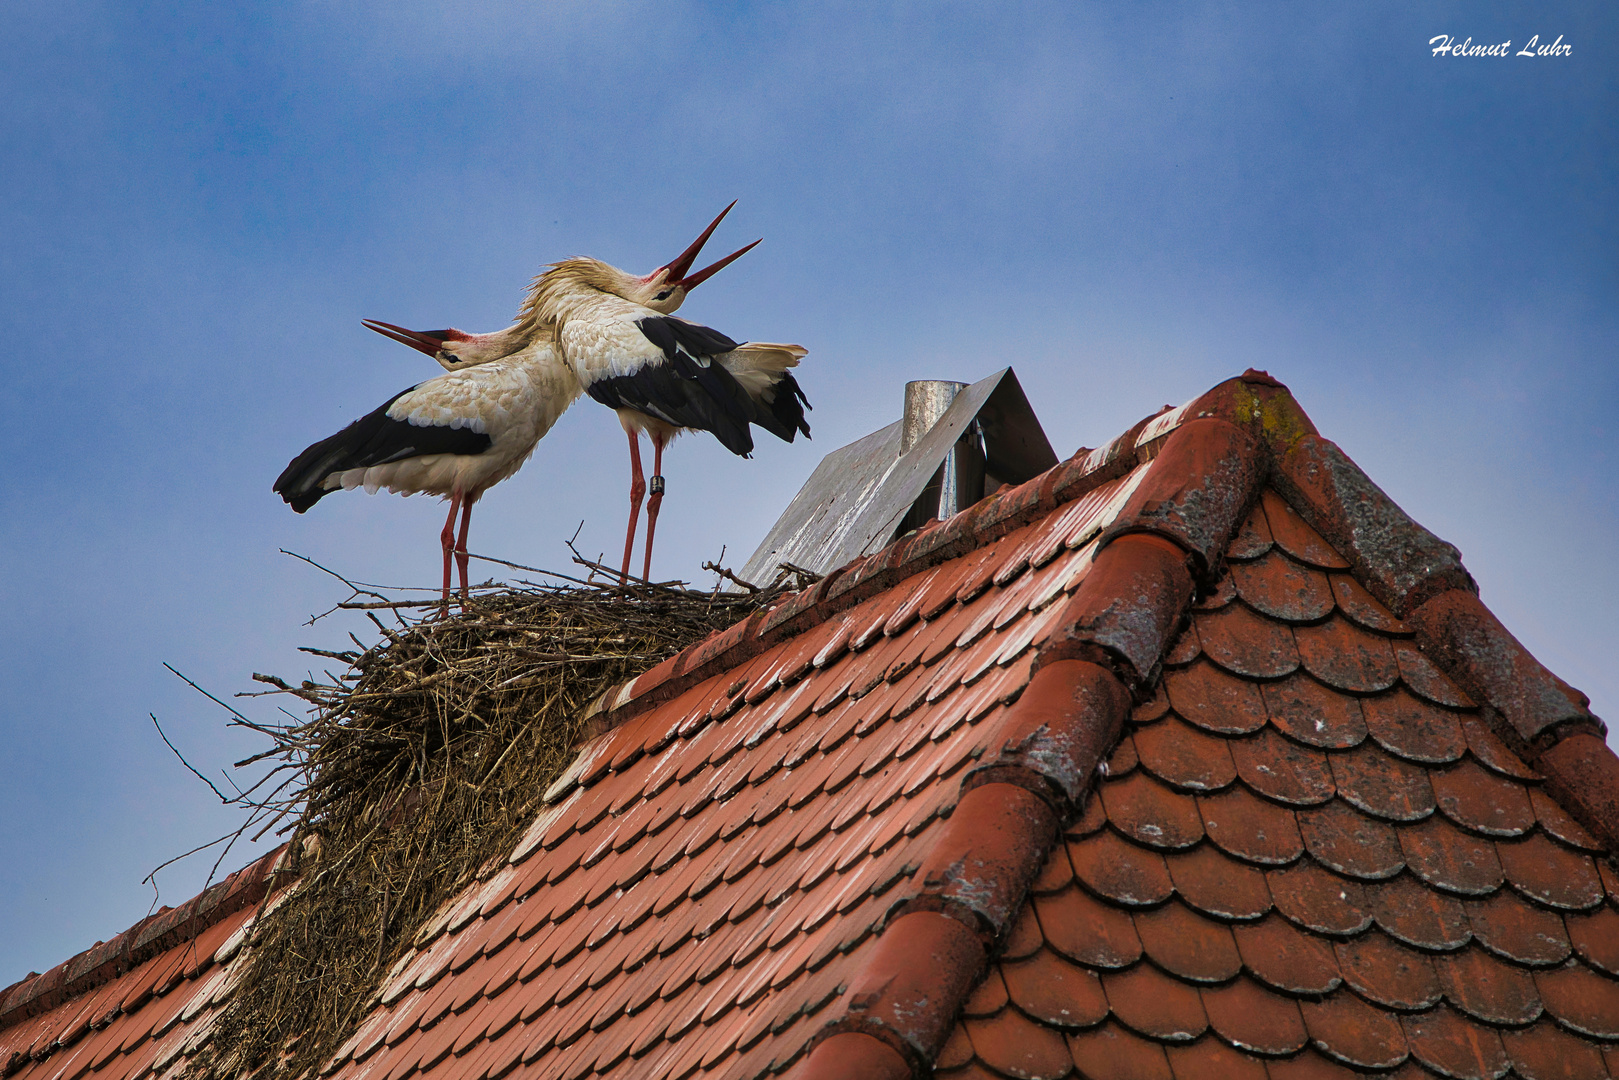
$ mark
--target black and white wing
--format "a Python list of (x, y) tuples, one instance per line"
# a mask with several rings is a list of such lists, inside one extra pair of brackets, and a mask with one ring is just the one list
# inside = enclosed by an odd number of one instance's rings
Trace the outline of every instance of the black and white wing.
[(749, 423), (757, 423), (773, 431), (783, 425), (770, 408), (757, 401), (717, 357), (737, 350), (739, 344), (718, 330), (628, 304), (620, 317), (599, 321), (570, 321), (560, 330), (564, 350), (590, 397), (611, 408), (634, 410), (677, 427), (709, 431), (732, 452), (746, 457), (754, 449)]
[(335, 474), (394, 463), (418, 457), (441, 454), (478, 455), (490, 450), (494, 440), (475, 417), (446, 415), (444, 409), (425, 407), (421, 392), (452, 377), (442, 377), (403, 391), (375, 410), (335, 434), (308, 447), (289, 464), (272, 487), (297, 513), (302, 513), (334, 488), (326, 486), (327, 479)]

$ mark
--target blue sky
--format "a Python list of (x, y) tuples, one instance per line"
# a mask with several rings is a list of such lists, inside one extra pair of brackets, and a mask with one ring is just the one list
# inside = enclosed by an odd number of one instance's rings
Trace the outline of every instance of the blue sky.
[[(367, 316), (418, 328), (499, 329), (544, 261), (585, 252), (642, 273), (674, 256), (727, 201), (741, 200), (713, 242), (719, 254), (764, 235), (766, 242), (693, 296), (681, 313), (741, 338), (802, 342), (815, 439), (736, 460), (710, 439), (682, 439), (671, 452), (656, 571), (708, 582), (697, 566), (725, 546), (739, 566), (823, 454), (894, 419), (908, 378), (975, 379), (1011, 363), (1062, 455), (1253, 365), (1286, 381), (1315, 422), (1418, 520), (1461, 548), (1487, 602), (1536, 655), (1619, 719), (1615, 406), (1619, 404), (1618, 12), (1599, 3), (1298, 5), (787, 4), (21, 3), (0, 11), (8, 52), (0, 77), (0, 309), (9, 334), (0, 528), (9, 567), (0, 594), (0, 985), (52, 965), (147, 914), (151, 867), (229, 828), (234, 818), (168, 754), (147, 717), (154, 712), (189, 758), (212, 774), (260, 747), (161, 666), (166, 661), (222, 696), (252, 687), (251, 672), (305, 673), (300, 645), (341, 647), (349, 624), (301, 625), (344, 594), (281, 547), (368, 581), (428, 586), (438, 573), (436, 501), (340, 495), (297, 517), (269, 489), (293, 454), (438, 369), (359, 325)], [(562, 568), (575, 526), (589, 551), (616, 551), (627, 506), (624, 440), (611, 414), (586, 400), (564, 417), (526, 469), (479, 504), (474, 551)], [(1427, 42), (1438, 33), (1485, 42), (1565, 39), (1569, 57), (1434, 58)], [(159, 874), (163, 902), (179, 903), (200, 888), (213, 860), (199, 857)]]

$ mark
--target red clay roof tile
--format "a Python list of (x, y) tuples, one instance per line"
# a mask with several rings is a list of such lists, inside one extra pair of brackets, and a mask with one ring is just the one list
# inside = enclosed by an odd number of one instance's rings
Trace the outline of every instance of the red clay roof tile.
[(1030, 894), (1043, 895), (1060, 892), (1067, 888), (1074, 880), (1071, 864), (1068, 859), (1065, 845), (1057, 844), (1049, 852), (1036, 877), (1030, 884)]
[(1194, 625), (1189, 622), (1174, 640), (1161, 662), (1167, 667), (1180, 667), (1189, 664), (1201, 654), (1202, 648)]
[(1026, 904), (1013, 923), (1001, 946), (1001, 956), (1007, 960), (1016, 960), (1032, 956), (1044, 945), (1044, 939), (1039, 921), (1033, 908)]
[(1465, 1080), (1493, 1080), (1504, 1075), (1511, 1066), (1496, 1030), (1473, 1023), (1458, 1013), (1443, 1006), (1426, 1014), (1402, 1017), (1402, 1021), (1412, 1055), (1418, 1060), (1445, 1075)]
[(1242, 859), (1264, 865), (1283, 865), (1296, 859), (1305, 849), (1293, 811), (1262, 800), (1239, 785), (1215, 794), (1197, 797), (1207, 836), (1223, 850)]
[(1064, 956), (1087, 965), (1113, 968), (1130, 966), (1142, 955), (1142, 947), (1133, 920), (1127, 913), (1094, 898), (1076, 885), (1056, 895), (1035, 897), (1032, 904), (1045, 942)]
[(1435, 795), (1426, 770), (1390, 755), (1369, 741), (1352, 750), (1331, 756), (1331, 766), (1337, 790), (1343, 799), (1365, 813), (1392, 821), (1415, 821), (1430, 815), (1435, 810)]
[(1320, 1001), (1301, 1001), (1299, 1005), (1306, 1027), (1316, 1047), (1335, 1059), (1363, 1068), (1392, 1068), (1405, 1060), (1408, 1053), (1407, 1042), (1398, 1020), (1351, 995), (1339, 993)]
[(1199, 791), (1213, 791), (1228, 786), (1236, 777), (1236, 766), (1227, 747), (1227, 740), (1208, 735), (1176, 718), (1169, 718), (1163, 722), (1139, 729), (1132, 736), (1137, 753), (1153, 775), (1177, 788)]
[(1404, 942), (1428, 950), (1450, 950), (1467, 943), (1472, 933), (1466, 912), (1459, 900), (1429, 888), (1412, 874), (1403, 874), (1366, 890), (1366, 895), (1374, 920), (1383, 931)]
[(1170, 707), (1163, 680), (1160, 680), (1152, 689), (1151, 696), (1135, 705), (1130, 718), (1133, 724), (1143, 725), (1152, 723), (1166, 715)]
[[(1521, 964), (1533, 966), (1544, 966), (1561, 963), (1571, 951), (1570, 934), (1565, 928), (1565, 918), (1529, 902), (1510, 889), (1502, 889), (1482, 900), (1466, 902), (1465, 906), (1475, 939), (1492, 952)], [(1570, 928), (1579, 916), (1570, 914), (1567, 919)]]
[(1325, 573), (1305, 566), (1275, 549), (1253, 561), (1230, 563), (1229, 573), (1237, 594), (1251, 607), (1262, 614), (1289, 622), (1313, 622), (1326, 616), (1334, 607), (1333, 591)]
[(1299, 830), (1311, 855), (1328, 868), (1344, 875), (1369, 880), (1385, 879), (1398, 873), (1406, 865), (1398, 833), (1388, 824), (1361, 813), (1344, 800), (1336, 800), (1323, 806), (1299, 810), (1297, 816)]
[(1273, 916), (1252, 924), (1244, 924), (1232, 927), (1241, 957), (1247, 970), (1269, 986), (1290, 994), (1320, 995), (1328, 993), (1339, 985), (1342, 980), (1337, 961), (1328, 941), (1298, 929), (1285, 919)]
[(1619, 976), (1619, 912), (1604, 904), (1587, 913), (1567, 913), (1564, 918), (1572, 946), (1587, 963), (1611, 975)]
[(1439, 1001), (1442, 992), (1440, 981), (1427, 955), (1411, 949), (1376, 931), (1335, 945), (1334, 949), (1343, 978), (1357, 993), (1375, 1003), (1399, 1010), (1425, 1009)]
[(1159, 967), (1182, 979), (1199, 983), (1218, 983), (1228, 980), (1241, 970), (1242, 962), (1230, 929), (1225, 925), (1202, 916), (1182, 904), (1172, 902), (1156, 909), (1135, 914), (1136, 928), (1148, 957)]
[(1314, 748), (1300, 745), (1285, 737), (1275, 728), (1266, 728), (1249, 738), (1227, 740), (1227, 747), (1243, 782), (1255, 792), (1275, 801), (1301, 806), (1318, 804), (1331, 798), (1336, 790), (1332, 769), (1325, 754)]
[[(1194, 603), (1194, 609), (1200, 611), (1220, 609), (1237, 598), (1236, 585), (1230, 573), (1225, 573), (1205, 590), (1200, 592)], [(1195, 634), (1195, 630), (1188, 623), (1188, 628)]]
[(1495, 847), (1508, 882), (1523, 895), (1547, 905), (1568, 910), (1585, 910), (1600, 904), (1605, 894), (1601, 881), (1589, 856), (1563, 848), (1541, 834), (1533, 833), (1519, 840), (1497, 842)]
[(1338, 689), (1354, 693), (1373, 693), (1391, 687), (1400, 678), (1400, 671), (1389, 640), (1385, 637), (1363, 629), (1346, 619), (1336, 616), (1319, 625), (1294, 628), (1294, 636), (1303, 667), (1321, 681)]
[(1204, 655), (1229, 673), (1248, 679), (1264, 679), (1279, 678), (1297, 669), (1301, 661), (1292, 628), (1286, 624), (1272, 620), (1241, 603), (1234, 603), (1215, 611), (1195, 613), (1194, 620)]
[(1463, 832), (1438, 815), (1399, 830), (1399, 842), (1409, 868), (1425, 882), (1437, 888), (1466, 895), (1481, 895), (1491, 892), (1503, 882), (1504, 876), (1496, 845), (1490, 841)]
[(1101, 786), (1099, 794), (1111, 822), (1127, 836), (1139, 844), (1169, 850), (1188, 847), (1202, 839), (1204, 831), (1198, 804), (1191, 796), (1177, 793), (1143, 772), (1137, 771), (1117, 780), (1111, 779)]
[(1090, 1077), (1128, 1077), (1134, 1080), (1175, 1080), (1163, 1046), (1140, 1036), (1118, 1024), (1110, 1023), (1092, 1030), (1070, 1033), (1066, 1036), (1073, 1061)]
[(1365, 929), (1372, 921), (1367, 897), (1360, 882), (1333, 874), (1312, 861), (1304, 860), (1288, 867), (1266, 871), (1266, 880), (1277, 910), (1299, 925), (1327, 934), (1353, 934)]
[(1238, 1048), (1261, 1054), (1274, 1056), (1293, 1053), (1303, 1047), (1309, 1039), (1295, 1000), (1273, 993), (1251, 978), (1238, 978), (1226, 986), (1204, 988), (1201, 992), (1206, 1014), (1214, 1031)]
[(1096, 973), (1069, 963), (1050, 950), (1042, 950), (1029, 959), (1007, 963), (1000, 966), (1010, 998), (1023, 1013), (1043, 1023), (1062, 1028), (1090, 1027), (1107, 1019), (1108, 1003)]
[(1082, 840), (1068, 842), (1068, 851), (1076, 876), (1085, 886), (1098, 895), (1128, 906), (1149, 906), (1158, 904), (1172, 895), (1172, 883), (1163, 857), (1156, 852), (1135, 845), (1111, 832), (1104, 831)]
[(1350, 573), (1332, 573), (1329, 578), (1337, 608), (1351, 620), (1368, 629), (1389, 634), (1410, 635), (1410, 629), (1367, 591)]
[[(1104, 759), (1103, 776), (1116, 783), (1138, 767), (1140, 760), (1136, 745), (1132, 737), (1128, 734), (1123, 736)], [(1098, 785), (1097, 792), (1102, 789)]]
[[(1494, 1033), (1499, 1024), (1523, 1074), (1597, 1060), (1592, 1044), (1553, 1025), (1619, 1039), (1619, 992), (1607, 975), (1619, 962), (1595, 839), (1538, 787), (1541, 779), (1472, 713), (1472, 703), (1286, 502), (1268, 489), (1227, 548), (1231, 573), (1211, 571), (1189, 630), (1130, 660), (1167, 669), (1139, 706), (1098, 798), (1089, 800), (1062, 847), (1026, 867), (1035, 884), (987, 977), (1002, 997), (975, 1003), (981, 1050), (943, 1014), (936, 1044), (955, 1074), (1123, 1076), (1269, 1075), (1275, 1080), (1351, 1075), (1329, 1059), (1416, 1077), (1404, 1047), (1441, 1072), (1495, 1076), (1505, 1058)], [(971, 808), (958, 804), (961, 771), (977, 760), (1000, 782), (1032, 766), (1000, 753), (1041, 646), (1062, 623), (1065, 591), (1100, 589), (1088, 543), (1152, 470), (1100, 484), (1069, 465), (1059, 471), (1080, 501), (1052, 508), (1049, 477), (908, 540), (661, 666), (615, 699), (632, 720), (593, 738), (511, 860), (522, 866), (470, 891), (433, 919), (363, 1038), (332, 1063), (333, 1075), (461, 1074), (757, 1077), (801, 1060), (810, 1034), (852, 1013), (836, 998), (910, 893), (896, 888)], [(1452, 588), (1466, 577), (1441, 546), (1369, 493), (1367, 507), (1318, 504), (1323, 491), (1363, 493), (1351, 467), (1300, 420), (1283, 420), (1304, 433), (1306, 466), (1279, 450), (1279, 474), (1400, 611), (1422, 602), (1393, 588)], [(107, 1039), (173, 1069), (227, 988), (223, 969), (142, 1006), (120, 988), (142, 1018), (176, 1017), (160, 1041), (119, 1017), (39, 1064), (59, 1070)], [(1286, 397), (1257, 374), (1173, 415), (1198, 417), (1140, 454), (1193, 443)], [(1426, 577), (1375, 560), (1412, 539), (1445, 565)], [(976, 536), (966, 520), (1007, 535), (934, 568), (905, 561), (963, 550)], [(78, 1030), (103, 1011), (92, 994), (55, 1022)], [(1139, 505), (1127, 527), (1188, 526)], [(833, 1041), (900, 1058), (868, 1034)], [(1449, 643), (1430, 608), (1421, 641)], [(397, 1025), (394, 1050), (365, 1053)], [(1117, 545), (1114, 562), (1148, 542)]]
[(950, 1037), (934, 1062), (935, 1074), (945, 1074), (965, 1068), (973, 1061), (974, 1049), (964, 1026), (958, 1025), (953, 1029)]
[(1461, 720), (1468, 747), (1474, 757), (1492, 771), (1520, 780), (1537, 781), (1542, 779), (1539, 773), (1529, 767), (1492, 731), (1474, 715), (1464, 715)]
[(1144, 963), (1126, 970), (1105, 972), (1101, 976), (1105, 993), (1114, 1016), (1134, 1031), (1150, 1038), (1167, 1042), (1188, 1042), (1207, 1029), (1207, 1019), (1197, 990)]
[(1206, 730), (1224, 734), (1242, 734), (1258, 730), (1266, 725), (1268, 718), (1264, 702), (1256, 685), (1226, 673), (1205, 658), (1184, 669), (1164, 673), (1163, 684), (1167, 698), (1177, 715)]
[(1517, 1072), (1528, 1080), (1580, 1080), (1587, 1077), (1607, 1077), (1611, 1069), (1604, 1063), (1601, 1049), (1584, 1039), (1561, 1030), (1553, 1024), (1541, 1023), (1524, 1029), (1502, 1031), (1500, 1035), (1504, 1048)]
[(1264, 872), (1228, 857), (1211, 844), (1202, 844), (1188, 851), (1167, 856), (1166, 861), (1176, 893), (1190, 906), (1203, 913), (1224, 920), (1251, 920), (1261, 916), (1271, 909), (1272, 903)]
[(1531, 972), (1514, 964), (1497, 959), (1484, 950), (1473, 948), (1434, 958), (1433, 963), (1450, 1003), (1476, 1019), (1492, 1025), (1518, 1026), (1531, 1022), (1540, 1015), (1542, 1008)]
[(1466, 739), (1457, 715), (1414, 698), (1401, 687), (1389, 693), (1362, 700), (1362, 711), (1371, 735), (1387, 750), (1405, 759), (1421, 763), (1443, 763), (1458, 760), (1467, 748)]
[(1325, 569), (1344, 570), (1349, 568), (1348, 562), (1297, 514), (1288, 502), (1271, 488), (1266, 488), (1262, 494), (1261, 502), (1271, 534), (1278, 546), (1299, 561)]
[(1358, 700), (1334, 691), (1302, 673), (1296, 673), (1279, 682), (1263, 684), (1262, 691), (1271, 722), (1278, 729), (1301, 743), (1331, 749), (1354, 747), (1365, 739), (1367, 730)]
[(1203, 1038), (1190, 1045), (1173, 1045), (1166, 1048), (1173, 1072), (1177, 1080), (1199, 1080), (1203, 1077), (1216, 1076), (1233, 1080), (1268, 1080), (1268, 1071), (1263, 1061), (1240, 1052), (1215, 1039)]
[(1403, 683), (1421, 697), (1441, 705), (1456, 708), (1471, 708), (1474, 704), (1469, 697), (1434, 665), (1420, 650), (1416, 644), (1408, 641), (1396, 641), (1392, 643)]
[(1244, 560), (1257, 558), (1271, 549), (1274, 543), (1262, 505), (1256, 505), (1245, 518), (1226, 548), (1226, 558), (1232, 560)]
[(1492, 836), (1509, 837), (1521, 835), (1534, 825), (1535, 814), (1523, 785), (1483, 769), (1471, 760), (1465, 760), (1447, 769), (1434, 771), (1430, 774), (1439, 809), (1452, 821), (1469, 830)]
[(1603, 845), (1573, 819), (1552, 799), (1539, 788), (1529, 788), (1529, 797), (1538, 822), (1547, 833), (1563, 843), (1593, 853), (1600, 853), (1604, 851)]

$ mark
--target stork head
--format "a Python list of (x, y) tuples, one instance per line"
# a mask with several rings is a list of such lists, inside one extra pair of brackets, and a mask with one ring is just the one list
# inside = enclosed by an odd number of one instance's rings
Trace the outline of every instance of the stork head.
[(692, 289), (763, 241), (756, 241), (693, 274), (690, 269), (705, 242), (730, 210), (729, 205), (678, 258), (641, 278), (593, 258), (577, 257), (550, 264), (546, 271), (534, 280), (520, 316), (520, 326), (550, 324), (570, 319), (577, 307), (604, 292), (667, 314), (675, 312)]
[(516, 326), (495, 333), (473, 334), (453, 328), (429, 331), (415, 331), (375, 320), (363, 320), (361, 324), (376, 332), (406, 345), (434, 358), (447, 370), (452, 371), (501, 358), (515, 351), (524, 344)]
[(664, 314), (672, 313), (680, 307), (687, 294), (699, 284), (741, 256), (763, 240), (757, 240), (696, 273), (689, 272), (700, 251), (719, 224), (735, 204), (734, 199), (686, 250), (672, 262), (658, 268), (644, 278), (634, 279), (635, 295), (626, 295), (626, 299), (631, 299)]

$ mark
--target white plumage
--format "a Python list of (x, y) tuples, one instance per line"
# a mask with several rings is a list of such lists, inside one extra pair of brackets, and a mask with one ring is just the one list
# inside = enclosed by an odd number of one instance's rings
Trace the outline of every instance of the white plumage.
[(757, 244), (751, 244), (696, 274), (686, 274), (704, 243), (729, 210), (729, 206), (678, 259), (644, 277), (636, 277), (595, 259), (575, 258), (554, 264), (535, 281), (524, 314), (534, 324), (552, 327), (560, 354), (589, 396), (615, 410), (629, 440), (632, 467), (631, 508), (621, 575), (627, 578), (638, 514), (646, 489), (640, 459), (638, 435), (647, 434), (655, 453), (643, 577), (649, 576), (651, 553), (663, 490), (661, 458), (664, 447), (683, 430), (707, 430), (736, 455), (751, 456), (754, 424), (789, 442), (810, 430), (803, 414), (808, 403), (790, 371), (807, 352), (798, 345), (736, 342), (719, 331), (672, 316), (691, 289)]
[[(333, 436), (312, 445), (289, 464), (273, 487), (300, 514), (329, 492), (363, 487), (369, 494), (383, 488), (401, 494), (431, 493), (450, 500), (449, 514), (440, 536), (444, 559), (443, 594), (447, 605), (452, 551), (459, 566), (463, 602), (468, 588), (467, 534), (472, 506), (488, 488), (515, 473), (534, 452), (535, 447), (581, 392), (580, 382), (559, 354), (547, 327), (520, 340), (508, 330), (492, 335), (465, 335), (458, 331), (416, 332), (390, 326), (388, 335), (435, 356), (451, 371), (407, 390)], [(440, 336), (454, 333), (474, 345), (459, 357), (454, 341)], [(518, 347), (491, 360), (486, 353), (515, 343)], [(453, 534), (457, 510), (462, 514), (459, 539)]]

